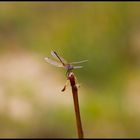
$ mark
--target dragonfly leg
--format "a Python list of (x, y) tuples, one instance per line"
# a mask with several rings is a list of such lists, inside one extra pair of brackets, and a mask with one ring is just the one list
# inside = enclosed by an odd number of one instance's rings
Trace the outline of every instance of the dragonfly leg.
[(69, 74), (69, 70), (67, 70), (66, 72), (66, 76), (68, 79)]

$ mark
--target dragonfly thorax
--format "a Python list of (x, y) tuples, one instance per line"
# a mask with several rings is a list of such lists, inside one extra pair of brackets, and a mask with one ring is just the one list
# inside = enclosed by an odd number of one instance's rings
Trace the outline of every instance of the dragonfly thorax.
[(64, 66), (67, 70), (72, 70), (74, 68), (73, 65), (68, 64)]

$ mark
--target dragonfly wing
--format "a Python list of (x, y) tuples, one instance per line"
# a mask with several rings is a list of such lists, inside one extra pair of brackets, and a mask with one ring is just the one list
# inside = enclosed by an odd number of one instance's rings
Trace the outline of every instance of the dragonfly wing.
[[(67, 61), (63, 58), (59, 56), (58, 55), (55, 51), (51, 51), (51, 54), (54, 58), (58, 60), (58, 59), (63, 62), (65, 64), (67, 64)], [(61, 59), (62, 60), (60, 60), (60, 59)]]
[(53, 65), (57, 67), (62, 67), (64, 66), (60, 63), (51, 59), (47, 57), (44, 58), (47, 63), (48, 61), (48, 63)]
[(75, 69), (84, 67), (82, 66), (74, 66), (73, 68)]
[(87, 60), (82, 60), (84, 61), (72, 62), (69, 64), (77, 64), (89, 61)]

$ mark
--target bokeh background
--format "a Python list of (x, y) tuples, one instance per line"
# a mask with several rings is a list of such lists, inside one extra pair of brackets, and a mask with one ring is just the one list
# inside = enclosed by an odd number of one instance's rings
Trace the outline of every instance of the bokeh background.
[(65, 69), (54, 67), (44, 61), (44, 57), (50, 56), (50, 50), (55, 50), (62, 56), (69, 61), (77, 61), (86, 59), (90, 60), (86, 63), (83, 63), (84, 68), (74, 70), (76, 76), (80, 85), (79, 92), (79, 96), (80, 108), (84, 132), (86, 138), (117, 138), (121, 137), (125, 138), (140, 137), (140, 2), (1, 2), (0, 5), (0, 137), (3, 138), (11, 137), (16, 138), (36, 137), (57, 138), (77, 138), (76, 126), (72, 95), (70, 85), (63, 94), (61, 91), (66, 81)]

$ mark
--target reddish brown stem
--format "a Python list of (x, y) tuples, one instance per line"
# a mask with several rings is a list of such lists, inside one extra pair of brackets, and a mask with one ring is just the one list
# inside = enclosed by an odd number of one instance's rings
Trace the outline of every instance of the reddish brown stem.
[(70, 72), (72, 73), (69, 73), (68, 78), (70, 81), (71, 86), (72, 90), (74, 105), (74, 106), (76, 117), (76, 122), (77, 126), (78, 136), (80, 138), (84, 138), (84, 136), (83, 132), (81, 119), (80, 115), (80, 111), (78, 99), (78, 89), (76, 85), (74, 73)]

